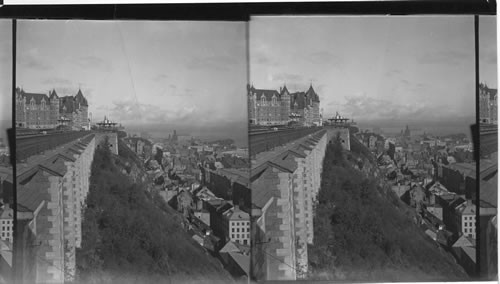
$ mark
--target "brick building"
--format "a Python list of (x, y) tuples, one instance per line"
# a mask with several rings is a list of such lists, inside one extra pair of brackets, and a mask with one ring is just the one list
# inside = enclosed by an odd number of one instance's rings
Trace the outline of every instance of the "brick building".
[(77, 130), (89, 128), (88, 103), (80, 89), (75, 96), (71, 96), (59, 97), (54, 89), (47, 94), (39, 93), (29, 93), (18, 87), (16, 90), (16, 126), (22, 128), (54, 128), (60, 125), (65, 125)]
[(320, 102), (319, 97), (311, 85), (306, 92), (300, 92), (290, 93), (286, 86), (280, 87), (279, 91), (275, 90), (257, 89), (253, 86), (247, 85), (247, 92), (249, 112), (249, 119), (251, 124), (258, 125), (281, 125), (286, 124), (292, 120), (307, 126), (320, 125), (321, 121), (320, 110)]
[(480, 83), (479, 88), (479, 99), (480, 119), (481, 123), (488, 123), (497, 124), (498, 121), (497, 116), (497, 89), (489, 88), (486, 84)]

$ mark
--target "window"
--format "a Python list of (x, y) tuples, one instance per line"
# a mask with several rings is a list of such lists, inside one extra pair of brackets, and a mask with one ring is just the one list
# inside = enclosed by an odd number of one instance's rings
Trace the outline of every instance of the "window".
[(237, 236), (235, 237), (240, 238), (240, 235), (238, 234), (235, 235)]
[(239, 232), (239, 228), (237, 228), (236, 231)]
[(261, 105), (266, 105), (266, 101), (265, 96), (262, 96), (261, 99)]
[(234, 234), (232, 234), (231, 237), (233, 240), (235, 238)]
[(232, 232), (234, 232), (234, 228), (232, 228)]

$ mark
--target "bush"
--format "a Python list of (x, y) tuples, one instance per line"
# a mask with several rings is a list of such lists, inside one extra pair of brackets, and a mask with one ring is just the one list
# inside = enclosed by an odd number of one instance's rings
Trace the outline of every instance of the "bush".
[[(179, 219), (172, 210), (168, 210), (166, 205), (157, 194), (153, 197), (146, 195), (145, 185), (134, 183), (118, 169), (113, 161), (120, 158), (112, 155), (106, 147), (96, 148), (90, 181), (91, 185), (86, 201), (86, 208), (83, 213), (82, 234), (82, 248), (77, 250), (77, 270), (78, 280), (85, 284), (89, 281), (106, 282), (117, 282), (125, 275), (132, 277), (139, 283), (156, 283), (168, 281), (183, 274), (185, 281), (205, 280), (214, 277), (212, 281), (221, 282), (231, 281), (229, 274), (222, 269), (218, 260), (205, 253), (180, 226)], [(132, 161), (120, 161), (119, 165)]]
[[(462, 268), (457, 265), (451, 255), (443, 253), (436, 249), (436, 244), (427, 237), (401, 210), (400, 202), (391, 192), (379, 187), (379, 182), (376, 178), (366, 177), (352, 166), (353, 160), (350, 164), (345, 160), (341, 145), (335, 142), (328, 145), (324, 162), (321, 187), (315, 209), (314, 226), (314, 245), (310, 246), (308, 252), (312, 279), (372, 281), (387, 281), (396, 276), (400, 281), (418, 279), (462, 280), (467, 278)], [(364, 154), (363, 145), (358, 145), (356, 150)], [(377, 280), (372, 277), (382, 277)]]

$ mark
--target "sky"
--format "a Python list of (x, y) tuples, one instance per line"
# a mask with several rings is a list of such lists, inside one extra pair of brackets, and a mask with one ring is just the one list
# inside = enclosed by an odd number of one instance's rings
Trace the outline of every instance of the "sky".
[[(290, 92), (306, 91), (311, 83), (321, 99), (320, 107), (326, 119), (337, 112), (360, 123), (391, 127), (401, 127), (408, 123), (417, 128), (431, 126), (437, 121), (441, 124), (465, 125), (464, 130), (475, 120), (474, 25), (473, 16), (330, 16), (326, 17), (253, 17), (250, 26), (250, 80), (256, 88), (277, 89), (285, 83)], [(496, 86), (493, 79), (497, 74), (490, 74), (493, 68), (486, 68), (484, 79)], [(493, 55), (492, 49), (488, 47), (485, 52), (490, 60)], [(490, 27), (485, 33), (491, 34), (495, 27)]]
[(2, 39), (0, 42), (0, 136), (6, 143), (6, 129), (12, 127), (12, 21), (2, 19), (0, 22), (0, 38)]
[(47, 93), (54, 87), (59, 96), (75, 95), (80, 87), (88, 102), (93, 122), (102, 121), (105, 115), (111, 120), (122, 123), (129, 132), (146, 131), (156, 137), (165, 137), (175, 129), (179, 134), (220, 138), (232, 138), (246, 144), (248, 122), (245, 91), (248, 76), (247, 66), (246, 22), (172, 22), (150, 21), (42, 21), (18, 21), (18, 64), (17, 85), (29, 92)]
[(497, 59), (497, 31), (496, 16), (480, 16), (479, 19), (479, 74), (481, 82), (486, 83), (489, 87), (494, 88), (498, 88)]

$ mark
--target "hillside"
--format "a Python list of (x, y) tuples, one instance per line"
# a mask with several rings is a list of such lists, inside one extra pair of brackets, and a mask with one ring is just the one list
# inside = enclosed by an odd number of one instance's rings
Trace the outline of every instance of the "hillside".
[(467, 275), (450, 254), (443, 250), (420, 230), (412, 221), (413, 212), (386, 187), (383, 182), (375, 177), (377, 170), (369, 153), (363, 149), (361, 144), (356, 144), (351, 152), (343, 152), (340, 143), (336, 142), (328, 146), (324, 162), (321, 187), (315, 209), (314, 226), (314, 244), (308, 248), (310, 269), (309, 278), (320, 280), (369, 281), (436, 281), (467, 280)]
[[(144, 190), (146, 184), (141, 182), (143, 174), (140, 164), (131, 160), (130, 152), (124, 152), (118, 157), (110, 153), (104, 146), (96, 150), (92, 167), (90, 192), (87, 198), (82, 227), (83, 237), (82, 248), (77, 251), (77, 282), (82, 283), (213, 283), (233, 283), (231, 276), (222, 267), (218, 260), (206, 253), (181, 227), (181, 219), (156, 195), (152, 196)], [(136, 173), (136, 183), (126, 175), (126, 164)]]

